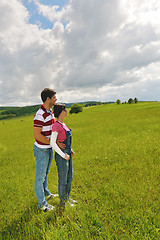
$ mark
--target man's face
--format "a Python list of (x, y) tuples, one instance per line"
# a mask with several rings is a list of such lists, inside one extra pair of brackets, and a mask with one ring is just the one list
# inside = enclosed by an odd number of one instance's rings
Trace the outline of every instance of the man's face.
[(53, 95), (51, 99), (50, 100), (50, 105), (53, 106), (54, 106), (57, 100), (56, 95)]

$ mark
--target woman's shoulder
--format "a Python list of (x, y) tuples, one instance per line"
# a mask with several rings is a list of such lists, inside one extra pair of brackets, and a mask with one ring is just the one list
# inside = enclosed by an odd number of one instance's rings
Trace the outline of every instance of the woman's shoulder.
[(61, 131), (62, 127), (57, 120), (53, 125), (52, 127), (52, 131)]
[(57, 121), (55, 121), (54, 125), (59, 126), (59, 122)]
[(63, 126), (66, 131), (70, 131), (70, 130), (64, 122), (64, 125)]

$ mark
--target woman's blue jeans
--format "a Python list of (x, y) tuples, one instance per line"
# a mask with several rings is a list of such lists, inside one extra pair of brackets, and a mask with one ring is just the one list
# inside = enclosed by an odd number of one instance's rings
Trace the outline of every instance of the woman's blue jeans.
[(34, 154), (36, 161), (36, 168), (35, 187), (35, 193), (40, 207), (44, 206), (46, 204), (45, 195), (47, 195), (47, 196), (51, 194), (50, 190), (48, 188), (48, 182), (47, 184), (48, 175), (53, 157), (53, 152), (52, 148), (46, 149), (41, 149), (34, 145)]
[(62, 202), (66, 202), (69, 197), (70, 192), (71, 188), (71, 185), (73, 177), (72, 159), (70, 155), (70, 160), (68, 161), (63, 158), (55, 152), (55, 159), (58, 171), (58, 190), (61, 203)]

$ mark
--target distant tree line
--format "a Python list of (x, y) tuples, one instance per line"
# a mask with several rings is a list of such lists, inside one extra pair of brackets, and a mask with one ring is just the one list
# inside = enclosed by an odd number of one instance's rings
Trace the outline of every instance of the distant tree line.
[[(18, 107), (0, 107), (0, 120), (23, 116), (35, 114), (40, 107), (40, 105), (32, 105), (34, 106)], [(67, 104), (66, 103), (67, 107), (71, 107), (70, 114), (75, 113), (82, 112), (83, 108), (84, 107), (88, 107), (92, 106), (108, 104), (114, 103), (116, 102), (110, 102), (92, 101), (88, 101), (86, 102), (77, 103), (71, 104)], [(131, 97), (128, 101), (129, 104), (133, 103), (137, 103), (138, 101), (137, 97), (136, 99), (135, 97), (134, 101)], [(119, 104), (121, 103), (120, 99), (117, 99), (116, 103)], [(125, 103), (127, 103), (126, 101)]]
[(82, 103), (83, 107), (95, 106), (98, 105), (107, 104), (107, 102), (103, 102), (99, 101), (98, 102), (94, 101), (90, 101), (88, 102)]
[[(40, 107), (40, 105), (32, 105), (34, 106), (18, 107), (0, 107), (0, 120), (12, 118), (17, 117), (29, 115), (37, 113), (36, 112)], [(69, 107), (73, 106), (71, 111), (70, 112), (70, 113), (74, 113), (81, 112), (83, 107), (94, 106), (96, 105), (107, 104), (107, 102), (102, 102), (91, 101), (87, 102), (77, 103), (79, 104), (75, 106), (75, 104), (66, 104), (67, 107)]]
[[(122, 102), (122, 104), (128, 104), (126, 103), (131, 104), (136, 103), (134, 104), (138, 103), (138, 99), (135, 97), (134, 99), (130, 98), (129, 98), (128, 102), (124, 101), (126, 102)], [(121, 103), (121, 100), (119, 99), (117, 99), (116, 103), (119, 104)]]

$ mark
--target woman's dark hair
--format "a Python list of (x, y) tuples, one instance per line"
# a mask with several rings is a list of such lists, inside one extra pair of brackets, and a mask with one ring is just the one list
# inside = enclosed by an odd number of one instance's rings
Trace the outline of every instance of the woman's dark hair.
[(66, 105), (64, 104), (55, 104), (54, 107), (54, 115), (57, 119), (58, 117), (63, 110), (66, 109)]
[(47, 99), (48, 96), (51, 100), (52, 96), (54, 96), (56, 93), (57, 92), (49, 88), (45, 88), (41, 93), (41, 98), (43, 102), (44, 103)]

